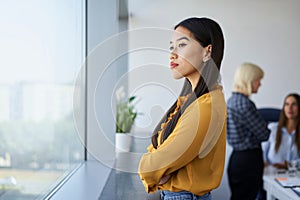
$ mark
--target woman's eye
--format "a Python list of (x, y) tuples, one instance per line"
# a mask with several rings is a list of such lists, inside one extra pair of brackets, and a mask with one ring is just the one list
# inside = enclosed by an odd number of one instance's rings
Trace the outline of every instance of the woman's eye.
[(177, 45), (179, 46), (178, 47), (182, 48), (183, 47), (187, 45), (185, 43), (181, 43)]
[(171, 51), (175, 48), (172, 46), (170, 46), (169, 49)]

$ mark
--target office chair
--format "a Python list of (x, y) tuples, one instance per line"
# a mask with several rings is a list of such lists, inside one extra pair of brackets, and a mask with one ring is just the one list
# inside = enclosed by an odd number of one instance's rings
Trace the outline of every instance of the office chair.
[(258, 110), (261, 115), (266, 122), (268, 123), (272, 122), (276, 122), (279, 121), (280, 113), (281, 113), (281, 109), (275, 108), (259, 108)]

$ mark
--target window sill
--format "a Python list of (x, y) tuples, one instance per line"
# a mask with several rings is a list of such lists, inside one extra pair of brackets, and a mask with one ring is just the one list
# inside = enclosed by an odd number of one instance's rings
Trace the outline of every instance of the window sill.
[(83, 163), (74, 173), (49, 199), (53, 200), (70, 199), (74, 200), (93, 199), (98, 199), (101, 194), (109, 176), (111, 169), (103, 165), (99, 162), (95, 160), (90, 160)]

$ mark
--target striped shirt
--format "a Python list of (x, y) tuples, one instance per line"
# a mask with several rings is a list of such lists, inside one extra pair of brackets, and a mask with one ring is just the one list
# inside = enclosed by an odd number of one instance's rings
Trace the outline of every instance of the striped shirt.
[(233, 92), (231, 97), (227, 100), (228, 117), (227, 124), (227, 140), (229, 144), (234, 148), (232, 149), (239, 151), (253, 149), (257, 148), (261, 148), (261, 142), (268, 140), (270, 132), (268, 128), (267, 129), (267, 124), (257, 110), (255, 105), (247, 96), (237, 92)]

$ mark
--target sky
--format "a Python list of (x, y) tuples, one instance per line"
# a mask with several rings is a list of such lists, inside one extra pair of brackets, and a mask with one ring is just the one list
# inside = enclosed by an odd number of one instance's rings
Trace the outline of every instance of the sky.
[(70, 0), (63, 1), (55, 0), (48, 0), (44, 1), (30, 0), (26, 1), (18, 0), (2, 1), (0, 9), (0, 60), (1, 58), (0, 84), (11, 84), (22, 81), (39, 82), (73, 82), (82, 64), (82, 55), (83, 43), (82, 28), (83, 22), (81, 17), (83, 9)]

